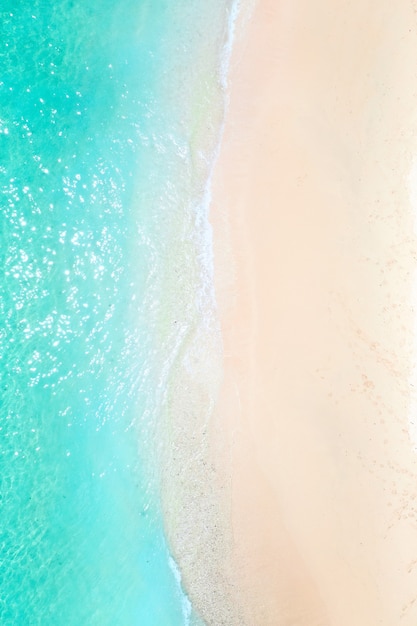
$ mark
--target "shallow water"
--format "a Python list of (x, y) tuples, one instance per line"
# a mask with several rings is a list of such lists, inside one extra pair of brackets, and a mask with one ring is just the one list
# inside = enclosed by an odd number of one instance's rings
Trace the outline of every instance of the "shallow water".
[(205, 215), (204, 190), (222, 118), (222, 60), (229, 27), (229, 3), (179, 2), (175, 3), (125, 0), (84, 3), (79, 0), (53, 2), (4, 2), (0, 11), (0, 186), (0, 252), (2, 276), (0, 287), (0, 456), (1, 506), (0, 549), (0, 622), (6, 625), (180, 625), (195, 620), (166, 543), (158, 488), (159, 466), (157, 434), (158, 416), (176, 353), (197, 319), (213, 308), (210, 280), (210, 238)]

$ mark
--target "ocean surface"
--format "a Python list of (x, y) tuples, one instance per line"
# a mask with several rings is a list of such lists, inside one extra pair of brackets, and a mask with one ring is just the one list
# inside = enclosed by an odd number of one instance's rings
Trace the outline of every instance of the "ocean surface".
[(214, 314), (210, 232), (207, 221), (208, 183), (222, 123), (225, 73), (235, 6), (231, 0), (95, 0), (3, 1), (0, 8), (0, 389), (0, 625), (5, 626), (171, 626), (200, 623), (183, 588), (165, 536), (160, 493), (161, 457), (159, 418), (175, 359), (191, 327)]

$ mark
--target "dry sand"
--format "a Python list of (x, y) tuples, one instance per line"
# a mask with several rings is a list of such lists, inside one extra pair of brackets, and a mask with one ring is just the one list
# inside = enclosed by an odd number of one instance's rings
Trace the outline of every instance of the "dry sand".
[[(225, 375), (212, 435), (220, 481), (229, 482), (233, 538), (231, 561), (224, 566), (235, 594), (234, 601), (245, 611), (238, 626), (415, 626), (417, 621), (417, 457), (408, 433), (414, 318), (412, 284), (417, 265), (413, 215), (407, 182), (417, 138), (417, 19), (412, 0), (259, 0), (252, 18), (235, 48), (231, 76), (230, 101), (220, 157), (215, 172), (211, 218), (214, 226), (216, 283), (224, 344)], [(218, 626), (207, 614), (207, 623)]]

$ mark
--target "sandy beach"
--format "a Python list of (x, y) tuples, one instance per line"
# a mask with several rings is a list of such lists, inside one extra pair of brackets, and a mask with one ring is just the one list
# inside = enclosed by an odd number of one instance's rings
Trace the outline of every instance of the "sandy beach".
[(230, 98), (220, 156), (215, 171), (211, 215), (214, 231), (216, 287), (224, 346), (224, 378), (212, 430), (212, 445), (219, 481), (229, 485), (225, 507), (230, 507), (232, 538), (231, 556), (223, 568), (242, 614), (238, 626), (416, 626), (417, 617), (417, 457), (409, 434), (415, 315), (413, 287), (417, 265), (413, 207), (410, 199), (409, 174), (417, 147), (417, 17), (412, 2), (303, 0), (258, 0), (253, 16), (237, 36), (230, 78)]

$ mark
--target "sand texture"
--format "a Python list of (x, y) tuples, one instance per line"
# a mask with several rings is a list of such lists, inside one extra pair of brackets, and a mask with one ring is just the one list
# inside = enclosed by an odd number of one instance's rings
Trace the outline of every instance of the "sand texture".
[[(211, 218), (214, 228), (216, 286), (224, 348), (224, 378), (212, 428), (212, 453), (232, 531), (231, 556), (217, 566), (229, 583), (241, 616), (239, 626), (413, 626), (417, 625), (417, 457), (408, 430), (412, 404), (411, 376), (415, 355), (413, 285), (417, 265), (414, 226), (416, 208), (411, 205), (409, 177), (417, 138), (417, 15), (412, 1), (372, 0), (259, 0), (251, 19), (237, 41), (232, 62), (229, 105), (221, 151), (214, 176)], [(218, 626), (206, 613), (207, 624)]]

